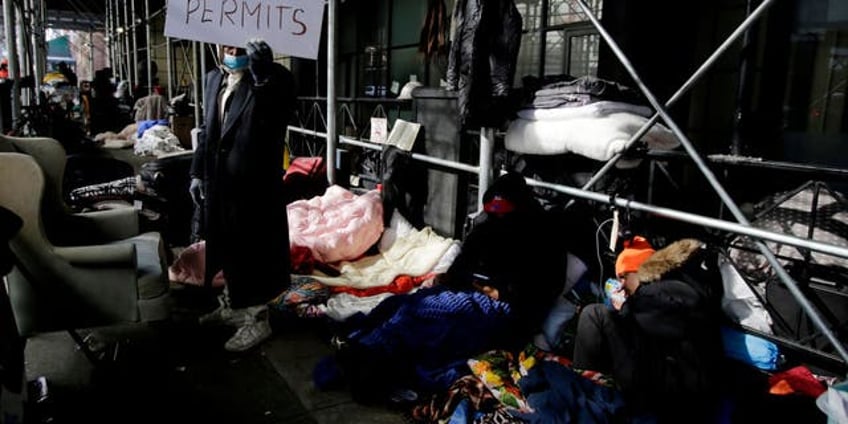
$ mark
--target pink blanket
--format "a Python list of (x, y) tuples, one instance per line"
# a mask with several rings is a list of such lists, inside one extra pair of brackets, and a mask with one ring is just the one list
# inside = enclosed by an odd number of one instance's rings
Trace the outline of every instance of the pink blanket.
[(316, 260), (326, 263), (331, 263), (343, 260), (352, 260), (361, 256), (380, 239), (383, 231), (383, 214), (381, 194), (375, 189), (358, 196), (336, 184), (328, 188), (324, 195), (307, 200), (296, 201), (288, 205), (288, 219), (291, 245), (308, 247)]
[[(202, 286), (204, 282), (205, 258), (205, 241), (201, 241), (191, 245), (181, 252), (172, 265), (169, 267), (168, 272), (170, 281), (186, 284)], [(212, 287), (219, 287), (223, 286), (225, 281), (221, 271), (213, 278)]]
[[(330, 186), (324, 195), (291, 203), (287, 209), (292, 253), (297, 253), (296, 247), (308, 248), (312, 253), (314, 260), (326, 263), (357, 259), (379, 240), (383, 232), (382, 203), (380, 192), (373, 190), (358, 196), (339, 186)], [(203, 285), (205, 262), (205, 242), (201, 241), (186, 248), (169, 268), (170, 281), (194, 285)], [(212, 286), (219, 287), (224, 284), (224, 276), (218, 272)]]

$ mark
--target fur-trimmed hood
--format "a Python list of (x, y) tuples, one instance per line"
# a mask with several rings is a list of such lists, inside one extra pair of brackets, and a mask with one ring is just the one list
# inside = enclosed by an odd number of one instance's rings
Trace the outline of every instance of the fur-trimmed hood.
[(695, 239), (681, 239), (657, 251), (640, 266), (637, 272), (637, 276), (640, 283), (648, 283), (658, 281), (666, 274), (674, 270), (679, 268), (684, 264), (704, 246), (704, 243)]

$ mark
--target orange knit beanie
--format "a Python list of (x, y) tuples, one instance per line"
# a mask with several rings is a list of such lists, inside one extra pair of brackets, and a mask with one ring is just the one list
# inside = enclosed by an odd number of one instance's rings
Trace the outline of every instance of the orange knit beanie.
[(641, 236), (635, 236), (631, 239), (623, 242), (625, 248), (619, 255), (616, 261), (616, 275), (620, 277), (626, 273), (637, 271), (642, 263), (646, 261), (655, 251), (647, 240)]

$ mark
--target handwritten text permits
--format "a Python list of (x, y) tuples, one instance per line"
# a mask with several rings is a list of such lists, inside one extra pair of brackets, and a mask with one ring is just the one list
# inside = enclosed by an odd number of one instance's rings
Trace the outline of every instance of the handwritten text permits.
[(317, 59), (325, 4), (325, 0), (168, 0), (165, 35), (171, 37), (240, 47), (244, 47), (250, 38), (264, 38), (276, 53), (311, 59)]

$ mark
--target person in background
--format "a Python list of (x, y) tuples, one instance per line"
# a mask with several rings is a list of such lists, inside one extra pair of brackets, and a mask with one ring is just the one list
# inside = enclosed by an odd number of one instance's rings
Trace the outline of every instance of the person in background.
[(70, 68), (68, 64), (64, 62), (60, 62), (57, 67), (57, 71), (64, 75), (70, 85), (76, 87), (78, 84), (78, 78), (75, 72)]
[(611, 375), (637, 414), (647, 413), (656, 416), (662, 422), (715, 422), (718, 412), (718, 394), (720, 362), (722, 355), (720, 331), (720, 297), (714, 287), (721, 287), (716, 275), (708, 267), (703, 243), (693, 239), (679, 240), (658, 251), (654, 250), (645, 238), (638, 236), (624, 242), (625, 247), (616, 260), (616, 274), (623, 287), (611, 297), (623, 297), (610, 305), (594, 304), (584, 307), (579, 317), (573, 364), (576, 368), (599, 371)]
[(89, 133), (93, 136), (106, 131), (120, 131), (125, 122), (121, 117), (118, 106), (118, 102), (114, 95), (115, 88), (111, 81), (112, 73), (111, 68), (104, 68), (96, 71), (91, 86), (90, 113)]
[(9, 78), (8, 62), (8, 58), (3, 58), (0, 62), (0, 80), (4, 80)]
[(290, 261), (288, 227), (283, 188), (283, 159), (285, 131), (294, 111), (295, 87), (293, 76), (289, 70), (273, 61), (272, 49), (262, 40), (254, 39), (247, 43), (247, 49), (230, 46), (221, 46), (222, 66), (209, 72), (206, 77), (206, 90), (204, 94), (204, 118), (191, 169), (190, 193), (196, 205), (205, 207), (206, 279), (208, 286), (219, 270), (223, 271), (226, 283), (218, 308), (200, 318), (200, 323), (223, 323), (238, 328), (224, 346), (229, 351), (243, 351), (256, 346), (271, 335), (267, 303), (290, 284)]

